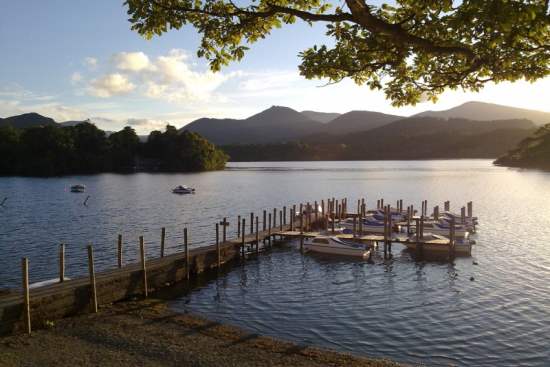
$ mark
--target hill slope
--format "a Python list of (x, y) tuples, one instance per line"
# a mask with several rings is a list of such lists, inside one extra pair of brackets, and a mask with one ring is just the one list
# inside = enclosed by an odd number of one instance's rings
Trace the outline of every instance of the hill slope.
[(515, 119), (528, 119), (539, 125), (550, 123), (550, 113), (540, 111), (518, 108), (490, 103), (478, 102), (473, 101), (465, 103), (456, 107), (442, 111), (424, 111), (414, 116), (448, 118), (460, 118), (483, 121), (492, 120)]
[(313, 120), (294, 110), (286, 107), (275, 106), (243, 120), (229, 119), (211, 119), (205, 118), (197, 120), (183, 127), (181, 130), (187, 130), (198, 133), (210, 141), (218, 145), (231, 144), (246, 144), (259, 143), (259, 144), (292, 140), (308, 135), (317, 133), (322, 130), (324, 124)]
[(52, 119), (41, 115), (36, 113), (28, 113), (9, 117), (8, 118), (0, 119), (0, 126), (11, 126), (15, 128), (24, 128), (53, 125), (56, 125), (56, 122)]
[(383, 126), (403, 118), (404, 117), (376, 112), (366, 111), (352, 111), (342, 115), (328, 123), (327, 126), (326, 132), (330, 134), (342, 135), (345, 134), (362, 131), (366, 131)]
[(534, 131), (536, 126), (529, 120), (475, 121), (461, 119), (446, 119), (414, 117), (400, 120), (368, 131), (352, 133), (340, 136), (328, 135), (308, 136), (300, 142), (285, 144), (226, 146), (222, 148), (231, 156), (231, 160), (242, 161), (248, 160), (252, 157), (257, 160), (367, 160), (469, 158), (492, 158), (500, 156)]
[(328, 123), (333, 120), (337, 118), (342, 115), (339, 113), (329, 113), (306, 110), (307, 111), (301, 111), (301, 115), (302, 114), (312, 120), (317, 121), (323, 123)]
[(514, 167), (537, 168), (550, 170), (550, 124), (541, 127), (533, 134), (520, 142), (517, 147), (495, 161), (496, 165), (510, 166)]

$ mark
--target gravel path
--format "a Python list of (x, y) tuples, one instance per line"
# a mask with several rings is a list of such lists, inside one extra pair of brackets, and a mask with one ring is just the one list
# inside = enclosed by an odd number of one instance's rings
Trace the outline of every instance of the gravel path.
[(388, 361), (373, 360), (294, 344), (248, 333), (241, 329), (213, 322), (188, 314), (177, 314), (169, 310), (163, 300), (150, 299), (145, 301), (121, 303), (101, 308), (99, 313), (77, 316), (57, 321), (49, 329), (34, 331), (32, 336), (20, 335), (0, 338), (0, 366), (56, 366), (270, 366), (373, 366), (382, 367), (399, 365)]

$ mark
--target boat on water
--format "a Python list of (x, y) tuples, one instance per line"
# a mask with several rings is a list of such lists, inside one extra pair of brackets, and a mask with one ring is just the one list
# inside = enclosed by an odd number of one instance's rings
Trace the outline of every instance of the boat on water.
[(304, 241), (304, 249), (308, 251), (325, 254), (348, 256), (367, 258), (370, 257), (371, 251), (365, 244), (342, 240), (336, 237), (326, 236), (318, 236), (311, 238), (306, 238)]
[[(373, 233), (377, 234), (384, 233), (384, 221), (377, 220), (373, 217), (367, 217), (362, 219), (361, 228), (363, 233)], [(347, 232), (352, 231), (354, 227), (353, 222), (354, 224), (354, 218), (348, 218), (340, 223), (340, 224)], [(360, 226), (358, 221), (356, 218), (356, 231), (359, 231)]]
[(74, 193), (82, 193), (86, 191), (86, 186), (81, 184), (77, 184), (70, 187), (70, 191)]
[(178, 186), (172, 190), (172, 193), (177, 194), (190, 194), (195, 193), (195, 189), (184, 185), (180, 185)]
[[(424, 252), (437, 254), (438, 253), (449, 253), (449, 238), (444, 236), (431, 233), (425, 233), (421, 239)], [(471, 255), (471, 249), (474, 242), (466, 238), (460, 238), (455, 240), (455, 249), (454, 247), (455, 254), (462, 255)], [(416, 250), (417, 246), (416, 240), (416, 236), (413, 235), (409, 237), (408, 241), (402, 243), (409, 249)]]
[[(424, 223), (424, 231), (431, 233), (435, 235), (446, 236), (448, 237), (450, 234), (450, 223), (443, 221), (438, 222), (428, 223)], [(463, 225), (456, 225), (455, 223), (455, 227), (454, 231), (455, 237), (462, 238), (467, 238), (469, 235), (469, 231), (467, 227)]]

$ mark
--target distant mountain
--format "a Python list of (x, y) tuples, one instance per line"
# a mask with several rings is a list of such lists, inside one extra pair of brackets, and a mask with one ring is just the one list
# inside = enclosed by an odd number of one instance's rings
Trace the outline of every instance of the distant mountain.
[(243, 120), (231, 119), (212, 119), (204, 118), (196, 120), (180, 129), (187, 130), (198, 133), (210, 141), (218, 145), (235, 144), (262, 144), (274, 142), (280, 142), (297, 139), (304, 136), (319, 133), (322, 129), (324, 125), (321, 123), (313, 120), (294, 110), (287, 107), (275, 106)]
[(274, 106), (244, 120), (228, 119), (215, 119), (203, 118), (195, 121), (182, 128), (182, 130), (189, 130), (200, 134), (209, 140), (219, 145), (246, 144), (258, 144), (277, 143), (296, 140), (310, 136), (327, 135), (342, 135), (354, 132), (365, 131), (388, 124), (403, 117), (375, 112), (365, 111), (353, 111), (342, 115), (334, 113), (326, 113), (311, 111), (298, 112), (287, 107)]
[(541, 127), (532, 135), (523, 140), (513, 149), (495, 161), (496, 165), (527, 168), (536, 168), (550, 170), (550, 124)]
[(471, 135), (485, 133), (497, 130), (508, 129), (532, 130), (536, 127), (533, 122), (526, 119), (517, 119), (486, 121), (479, 121), (460, 118), (451, 118), (447, 119), (430, 117), (423, 117), (416, 116), (408, 118), (400, 119), (384, 126), (371, 130), (372, 135), (379, 137), (389, 137), (401, 136), (410, 137), (440, 133), (447, 133), (467, 135)]
[(17, 128), (25, 128), (41, 126), (56, 125), (56, 122), (52, 119), (41, 115), (36, 113), (27, 113), (25, 114), (19, 115), (6, 118), (0, 120), (0, 127), (5, 126), (11, 126)]
[(328, 123), (342, 115), (338, 113), (329, 113), (306, 110), (307, 111), (301, 111), (302, 114), (312, 120), (317, 121), (323, 123)]
[(383, 126), (366, 131), (350, 133), (345, 135), (321, 135), (309, 136), (297, 142), (287, 144), (253, 145), (236, 145), (222, 147), (234, 161), (243, 161), (253, 159), (258, 160), (367, 160), (469, 158), (494, 158), (500, 156), (534, 131), (536, 126), (529, 120), (476, 121), (461, 119), (445, 119), (426, 117), (412, 117), (398, 120)]
[(465, 103), (456, 107), (442, 111), (424, 111), (414, 116), (448, 118), (461, 118), (484, 121), (489, 120), (520, 119), (527, 119), (532, 121), (538, 125), (542, 125), (550, 123), (550, 113), (501, 105), (474, 101)]
[(391, 115), (377, 112), (365, 111), (352, 111), (342, 115), (328, 123), (326, 131), (327, 133), (340, 135), (362, 131), (366, 131), (383, 126), (403, 118), (402, 116)]

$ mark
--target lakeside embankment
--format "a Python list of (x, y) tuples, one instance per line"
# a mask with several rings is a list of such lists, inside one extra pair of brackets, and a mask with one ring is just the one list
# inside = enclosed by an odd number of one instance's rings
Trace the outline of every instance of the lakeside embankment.
[(353, 356), (332, 351), (303, 346), (250, 333), (238, 328), (206, 320), (191, 314), (179, 314), (169, 310), (166, 303), (159, 298), (140, 301), (132, 301), (103, 306), (98, 314), (88, 314), (57, 320), (50, 328), (32, 332), (32, 336), (20, 335), (0, 338), (0, 366), (63, 366), (67, 365), (90, 366), (165, 366), (169, 365), (188, 366), (360, 366), (379, 367), (400, 366), (394, 362)]

